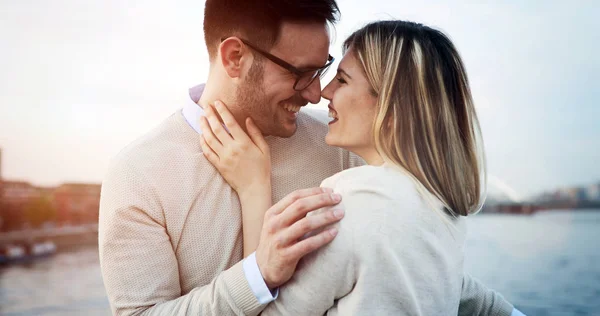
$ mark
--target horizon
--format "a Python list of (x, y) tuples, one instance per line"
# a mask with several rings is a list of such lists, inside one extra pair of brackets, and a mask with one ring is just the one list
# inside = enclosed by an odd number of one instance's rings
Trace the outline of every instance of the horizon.
[[(203, 2), (190, 0), (171, 3), (150, 1), (137, 7), (119, 1), (92, 1), (83, 3), (73, 0), (61, 0), (50, 3), (8, 2), (0, 3), (0, 38), (6, 45), (0, 53), (0, 84), (0, 148), (2, 152), (2, 178), (9, 181), (24, 181), (43, 188), (68, 183), (100, 184), (110, 161), (122, 148), (154, 127), (180, 107), (187, 88), (204, 81), (208, 71), (207, 55), (202, 33)], [(354, 30), (370, 21), (391, 18), (413, 20), (442, 30), (456, 45), (466, 66), (484, 137), (489, 173), (499, 185), (523, 198), (562, 188), (588, 186), (600, 182), (600, 123), (600, 108), (596, 101), (600, 96), (600, 58), (595, 55), (599, 36), (593, 30), (600, 29), (599, 12), (593, 2), (564, 3), (557, 1), (541, 1), (534, 3), (472, 3), (465, 1), (449, 4), (427, 1), (423, 3), (374, 1), (366, 3), (340, 0), (341, 19), (332, 38), (331, 53), (336, 59), (335, 68), (341, 58), (341, 42)], [(322, 82), (322, 87), (331, 79), (335, 72), (331, 70)], [(321, 102), (316, 108), (326, 108)]]
[[(517, 192), (512, 188), (493, 175), (488, 174), (488, 194), (490, 186), (491, 186), (495, 192), (495, 195), (486, 194), (487, 198), (497, 198), (499, 194), (504, 195), (504, 199), (513, 202), (522, 202), (539, 197), (544, 194), (554, 193), (560, 190), (569, 189), (585, 189), (591, 186), (600, 185), (600, 179), (592, 182), (573, 186), (565, 186), (552, 188), (545, 191), (536, 192), (532, 195), (528, 196), (523, 196)], [(25, 183), (39, 189), (54, 189), (64, 185), (102, 185), (102, 181), (94, 182), (63, 181), (45, 185), (22, 179), (9, 179), (0, 177), (0, 182)], [(1, 159), (0, 162), (0, 176), (2, 176), (2, 170)], [(0, 146), (0, 154), (3, 154), (2, 148)]]

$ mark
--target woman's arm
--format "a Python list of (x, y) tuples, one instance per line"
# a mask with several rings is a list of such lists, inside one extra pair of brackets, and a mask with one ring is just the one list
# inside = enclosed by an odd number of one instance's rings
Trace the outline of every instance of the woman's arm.
[(271, 188), (270, 180), (263, 185), (259, 185), (248, 189), (238, 194), (242, 210), (243, 240), (243, 247), (244, 257), (246, 257), (256, 250), (258, 246), (265, 213), (272, 205)]
[[(338, 235), (331, 243), (316, 251), (306, 256), (301, 260), (295, 273), (290, 280), (281, 287), (279, 297), (267, 306), (261, 315), (324, 315), (328, 309), (335, 305), (335, 301), (350, 293), (357, 279), (357, 263), (353, 248), (353, 232), (345, 227), (343, 220), (341, 224), (336, 224), (339, 230)], [(324, 212), (330, 208), (325, 208), (315, 212)], [(316, 217), (310, 215), (307, 217)]]
[(254, 124), (250, 118), (246, 118), (247, 135), (237, 123), (232, 115), (221, 102), (217, 101), (215, 107), (227, 130), (223, 126), (216, 113), (210, 105), (205, 108), (206, 116), (200, 119), (200, 125), (202, 130), (201, 145), (205, 157), (217, 168), (221, 175), (238, 194), (242, 210), (243, 240), (244, 258), (255, 251), (258, 246), (265, 212), (272, 206), (271, 187), (271, 177), (270, 150), (260, 131)]
[(470, 275), (465, 273), (463, 279), (462, 289), (458, 315), (489, 315), (510, 316), (514, 309), (514, 307), (500, 294), (488, 288)]

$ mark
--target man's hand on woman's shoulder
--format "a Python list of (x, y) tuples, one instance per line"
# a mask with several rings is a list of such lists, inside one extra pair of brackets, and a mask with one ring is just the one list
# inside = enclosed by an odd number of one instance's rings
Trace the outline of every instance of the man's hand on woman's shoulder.
[(337, 205), (341, 200), (341, 196), (333, 193), (331, 189), (325, 188), (312, 188), (292, 192), (272, 207), (266, 212), (259, 245), (256, 254), (257, 263), (267, 286), (272, 289), (276, 288), (288, 281), (292, 276), (300, 259), (310, 253), (331, 242), (337, 234), (337, 228), (330, 228), (322, 231), (305, 239), (302, 237), (311, 232), (317, 231), (342, 219), (344, 215), (344, 210), (337, 208), (308, 217), (307, 213), (324, 207)]

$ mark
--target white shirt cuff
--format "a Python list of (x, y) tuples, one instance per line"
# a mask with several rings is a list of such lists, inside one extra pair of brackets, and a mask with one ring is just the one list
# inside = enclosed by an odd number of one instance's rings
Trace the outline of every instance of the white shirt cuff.
[(511, 314), (511, 316), (527, 316), (521, 312), (515, 308), (514, 308)]
[(243, 270), (250, 287), (257, 299), (260, 304), (266, 304), (271, 302), (277, 298), (279, 293), (279, 289), (278, 288), (271, 292), (267, 286), (263, 278), (256, 261), (256, 253), (254, 252), (243, 260)]

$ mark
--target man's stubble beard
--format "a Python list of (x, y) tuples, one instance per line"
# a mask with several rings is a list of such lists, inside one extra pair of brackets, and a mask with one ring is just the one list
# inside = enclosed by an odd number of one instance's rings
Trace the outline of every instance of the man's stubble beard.
[[(272, 109), (263, 85), (264, 79), (264, 59), (261, 60), (255, 59), (248, 73), (246, 80), (241, 84), (236, 93), (236, 104), (244, 111), (245, 115), (251, 117), (253, 121), (265, 136), (272, 136), (286, 138), (293, 136), (296, 130), (289, 131), (278, 125), (282, 123), (277, 121), (278, 116), (273, 112), (278, 109)], [(306, 103), (305, 101), (302, 105)]]
[(264, 135), (270, 135), (273, 133), (272, 128), (273, 121), (272, 114), (270, 111), (268, 101), (263, 85), (263, 79), (264, 72), (263, 61), (258, 61), (255, 59), (249, 71), (246, 79), (239, 87), (236, 92), (236, 104), (243, 110), (245, 115), (251, 117), (256, 126), (259, 128)]

